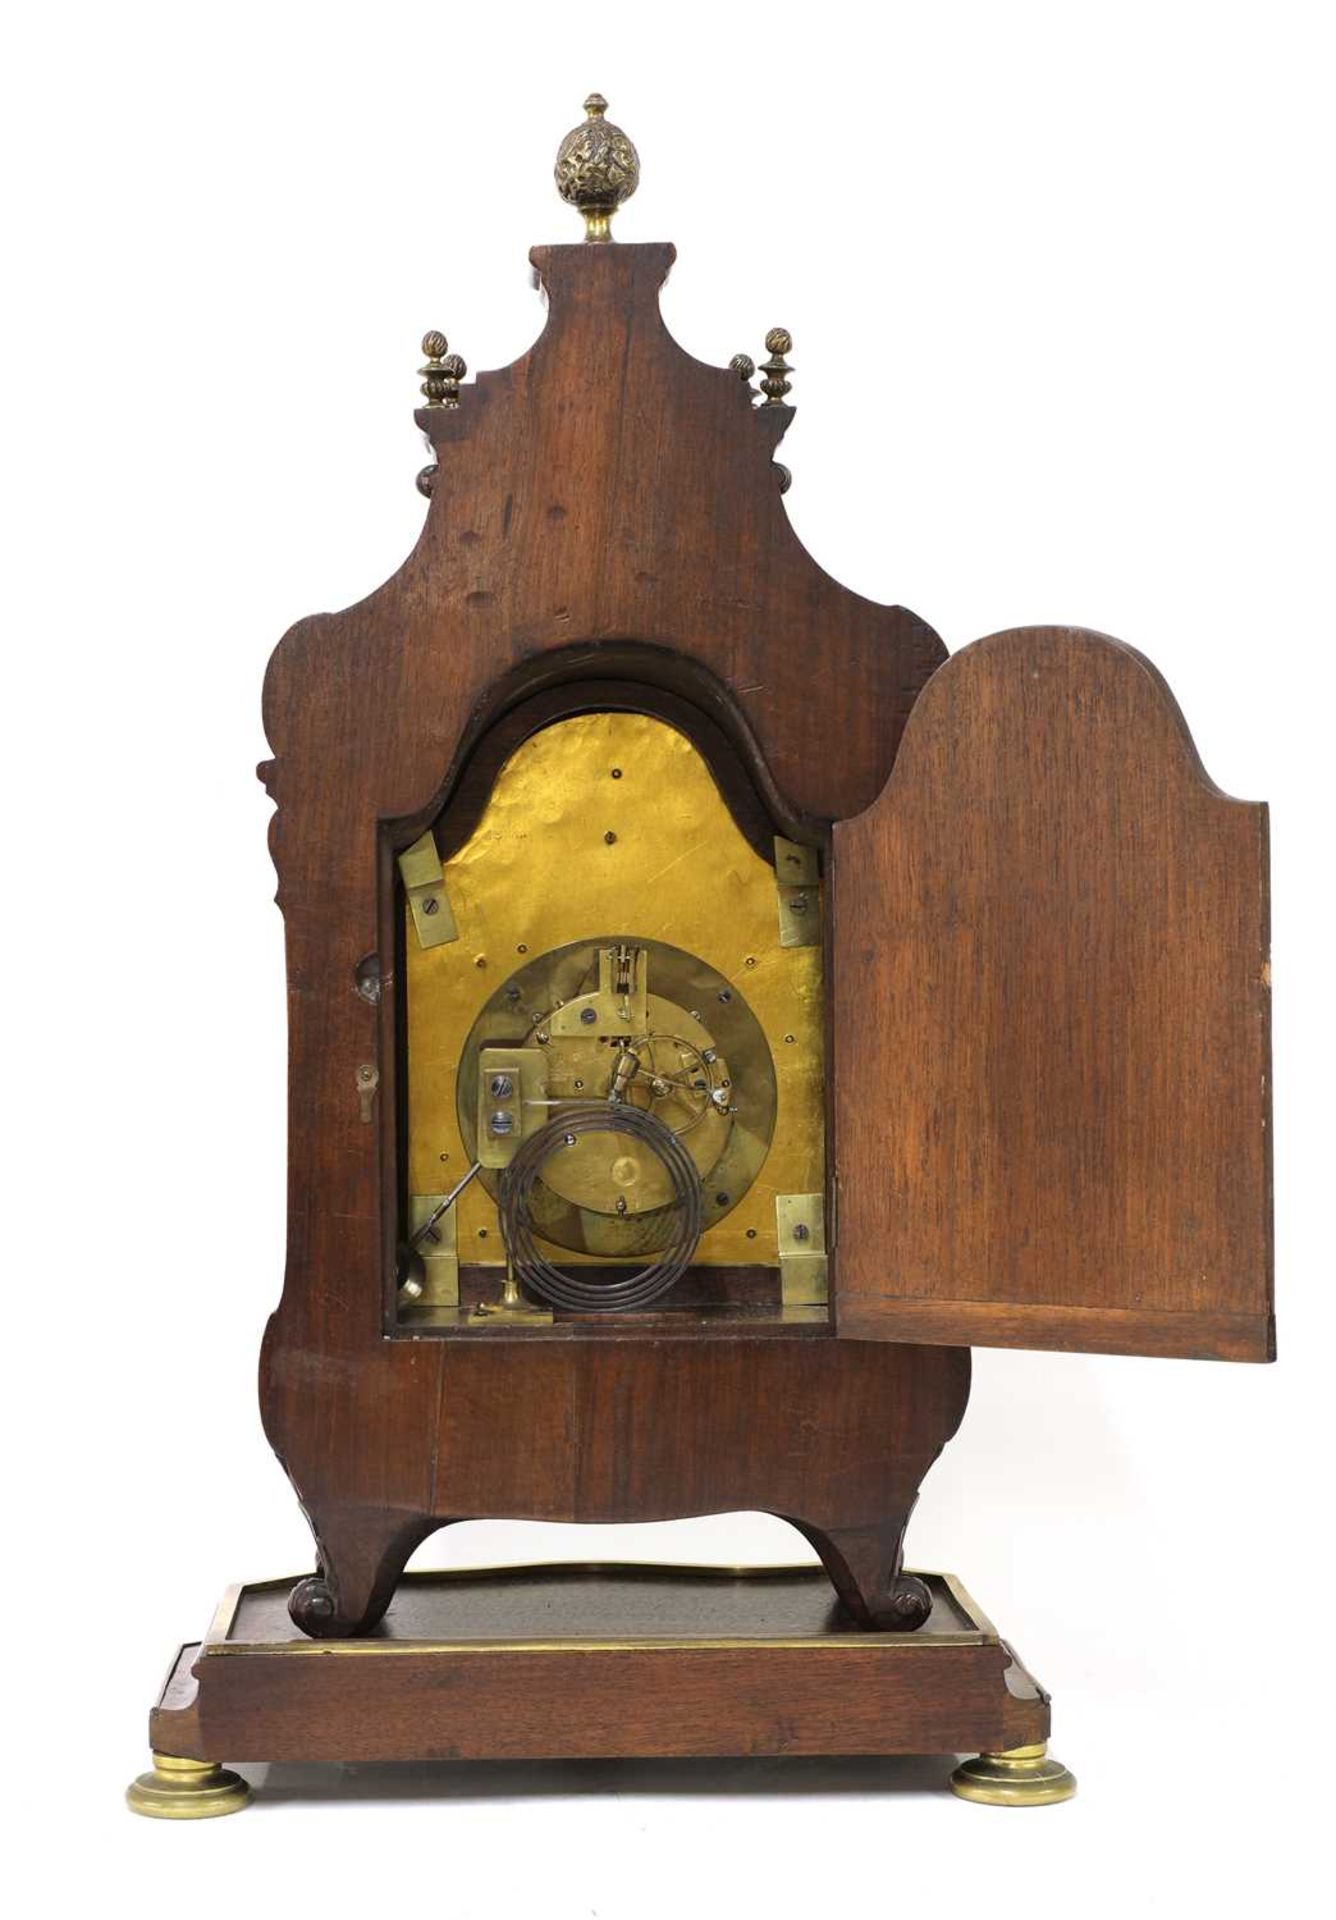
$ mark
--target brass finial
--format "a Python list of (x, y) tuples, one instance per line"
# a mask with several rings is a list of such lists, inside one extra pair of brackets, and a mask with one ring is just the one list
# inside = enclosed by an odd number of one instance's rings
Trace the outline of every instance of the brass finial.
[(458, 407), (459, 382), (467, 372), (466, 363), (458, 354), (447, 354), (448, 340), (439, 330), (431, 330), (422, 338), (421, 349), (426, 358), (426, 364), (418, 370), (422, 378), (421, 390), (429, 409)]
[(587, 242), (605, 243), (611, 240), (610, 221), (620, 204), (634, 193), (639, 182), (639, 159), (635, 148), (622, 129), (604, 118), (608, 103), (600, 94), (591, 93), (584, 102), (587, 120), (566, 135), (559, 148), (554, 173), (557, 189), (564, 201), (580, 210), (585, 222)]
[(784, 357), (792, 348), (792, 337), (785, 328), (773, 328), (765, 335), (765, 346), (771, 357), (761, 365), (763, 377), (760, 384), (768, 405), (781, 405), (790, 390), (791, 383), (786, 376), (793, 370)]
[(754, 376), (756, 369), (754, 360), (748, 355), (744, 353), (738, 353), (733, 356), (729, 363), (729, 369), (736, 374), (744, 384), (749, 383)]

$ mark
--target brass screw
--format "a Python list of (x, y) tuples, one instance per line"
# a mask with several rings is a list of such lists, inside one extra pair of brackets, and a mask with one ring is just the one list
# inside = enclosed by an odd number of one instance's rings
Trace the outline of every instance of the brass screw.
[(792, 385), (786, 376), (793, 370), (784, 357), (792, 348), (792, 337), (785, 328), (773, 328), (765, 335), (765, 346), (771, 357), (761, 365), (763, 377), (760, 384), (768, 405), (781, 405)]

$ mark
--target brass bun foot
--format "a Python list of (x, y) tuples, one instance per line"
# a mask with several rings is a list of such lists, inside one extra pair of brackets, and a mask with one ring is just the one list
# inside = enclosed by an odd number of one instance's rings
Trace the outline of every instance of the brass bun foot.
[(251, 1789), (244, 1779), (219, 1764), (153, 1753), (153, 1770), (139, 1775), (126, 1791), (127, 1804), (134, 1812), (152, 1818), (187, 1819), (220, 1817), (243, 1809), (251, 1798)]
[(999, 1752), (986, 1752), (959, 1765), (951, 1775), (949, 1784), (958, 1797), (981, 1804), (1013, 1807), (1051, 1805), (1070, 1799), (1076, 1792), (1076, 1777), (1060, 1762), (1048, 1756), (1046, 1742)]

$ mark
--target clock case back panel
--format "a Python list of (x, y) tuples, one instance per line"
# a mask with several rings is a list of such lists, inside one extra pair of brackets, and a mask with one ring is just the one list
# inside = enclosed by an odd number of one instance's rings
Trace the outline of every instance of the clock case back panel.
[[(523, 359), (464, 388), (459, 408), (420, 412), (439, 465), (423, 535), (400, 572), (359, 606), (299, 623), (276, 649), (264, 689), (273, 849), (286, 928), (290, 1029), (289, 1231), (284, 1292), (263, 1344), (261, 1393), (266, 1429), (313, 1523), (321, 1571), (293, 1594), (293, 1615), (311, 1633), (359, 1632), (377, 1619), (413, 1546), (436, 1526), (469, 1515), (620, 1521), (756, 1506), (794, 1519), (816, 1543), (849, 1607), (868, 1626), (914, 1626), (914, 1596), (899, 1572), (904, 1526), (923, 1473), (960, 1421), (969, 1383), (963, 1347), (881, 1342), (1006, 1338), (1013, 1322), (900, 1323), (877, 1308), (905, 1296), (883, 1217), (897, 1150), (885, 1131), (915, 1004), (896, 988), (893, 952), (907, 904), (879, 888), (892, 823), (884, 793), (911, 706), (946, 658), (939, 639), (910, 612), (877, 606), (831, 581), (798, 544), (783, 506), (773, 454), (791, 409), (753, 405), (735, 374), (692, 361), (665, 332), (657, 302), (672, 247), (615, 245), (538, 248), (532, 257), (551, 304), (546, 329)], [(491, 736), (522, 703), (550, 695), (593, 699), (599, 681), (645, 687), (645, 711), (672, 699), (721, 735), (780, 831), (825, 849), (832, 822), (850, 822), (841, 887), (826, 932), (831, 1019), (850, 1018), (846, 969), (858, 953), (858, 1047), (834, 1045), (828, 1092), (837, 1151), (861, 1129), (860, 1200), (840, 1163), (831, 1278), (835, 1320), (793, 1340), (730, 1332), (679, 1340), (661, 1324), (612, 1339), (495, 1334), (480, 1343), (386, 1336), (400, 1189), (395, 1035), (395, 857), (442, 814)], [(1114, 1311), (1137, 1306), (1145, 1274), (1104, 1267), (1095, 1304)], [(931, 824), (935, 845), (966, 829), (976, 801), (958, 780)], [(1211, 1329), (1211, 1275), (1192, 1304), (1202, 1333), (1156, 1351), (1237, 1351)], [(1220, 897), (1230, 900), (1256, 878), (1234, 843), (1218, 847)], [(1256, 1049), (1252, 1004), (1222, 1016), (1221, 1046)], [(384, 992), (378, 1006), (358, 992), (360, 962), (382, 955)], [(941, 1286), (976, 1304), (990, 1277), (948, 1270)], [(1074, 1343), (1040, 1316), (1025, 1323), (1033, 1345)], [(1092, 1000), (1113, 988), (1093, 952), (1084, 974)], [(1082, 808), (1080, 759), (1052, 770)], [(1026, 1223), (1002, 1205), (990, 1219), (1020, 1236)]]

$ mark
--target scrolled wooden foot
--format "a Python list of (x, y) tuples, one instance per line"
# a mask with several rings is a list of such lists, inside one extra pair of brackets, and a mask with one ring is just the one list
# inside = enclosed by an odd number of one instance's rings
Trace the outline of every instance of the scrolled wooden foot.
[(886, 1631), (914, 1631), (925, 1623), (931, 1610), (931, 1597), (928, 1587), (917, 1575), (901, 1572), (894, 1579), (886, 1612), (893, 1617), (886, 1622)]
[(138, 1776), (126, 1791), (126, 1802), (133, 1812), (151, 1818), (180, 1819), (214, 1818), (240, 1811), (251, 1799), (251, 1790), (245, 1779), (215, 1763), (154, 1753), (152, 1770)]
[(351, 1629), (340, 1624), (337, 1600), (330, 1582), (320, 1573), (298, 1580), (289, 1596), (288, 1609), (293, 1622), (311, 1637), (334, 1637), (348, 1633)]
[(817, 1550), (844, 1606), (858, 1624), (877, 1632), (912, 1632), (923, 1625), (931, 1610), (931, 1595), (923, 1580), (902, 1570), (903, 1541), (908, 1519), (907, 1513), (872, 1527), (824, 1529), (798, 1520), (793, 1522)]
[(996, 1752), (985, 1752), (960, 1764), (949, 1777), (950, 1789), (961, 1798), (981, 1804), (1014, 1807), (1057, 1804), (1072, 1798), (1076, 1791), (1076, 1778), (1062, 1763), (1048, 1755), (1046, 1741), (1034, 1745)]
[(412, 1551), (442, 1522), (422, 1516), (369, 1514), (362, 1510), (340, 1509), (326, 1515), (310, 1515), (318, 1549), (318, 1570), (297, 1582), (288, 1599), (289, 1616), (302, 1631), (313, 1638), (351, 1637), (369, 1632), (383, 1616)]

